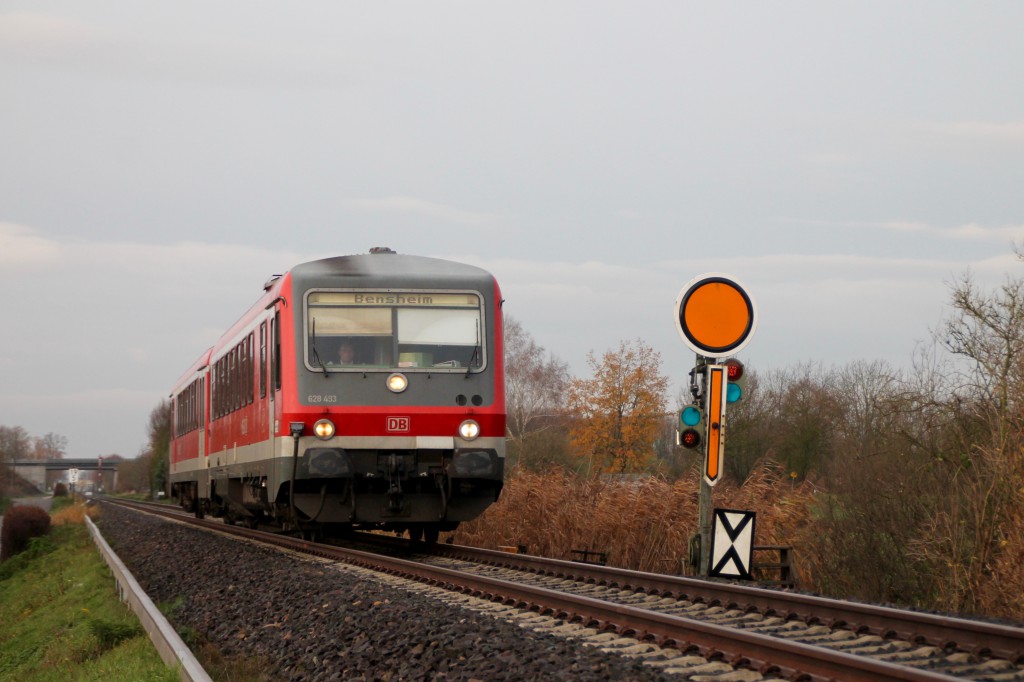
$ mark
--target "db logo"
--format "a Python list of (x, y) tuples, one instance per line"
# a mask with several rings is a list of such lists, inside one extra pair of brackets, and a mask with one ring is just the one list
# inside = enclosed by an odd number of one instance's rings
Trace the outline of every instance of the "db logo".
[(387, 417), (386, 426), (386, 430), (389, 432), (408, 432), (410, 429), (410, 417)]

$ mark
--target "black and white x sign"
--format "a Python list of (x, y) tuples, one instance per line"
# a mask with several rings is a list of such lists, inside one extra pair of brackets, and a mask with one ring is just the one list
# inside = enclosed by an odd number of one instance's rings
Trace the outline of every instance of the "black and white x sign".
[(756, 512), (719, 509), (714, 508), (709, 576), (750, 580), (754, 540)]

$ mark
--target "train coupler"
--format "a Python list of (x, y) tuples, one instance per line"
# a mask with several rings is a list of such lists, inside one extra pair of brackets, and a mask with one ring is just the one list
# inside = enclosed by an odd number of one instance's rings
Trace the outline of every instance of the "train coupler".
[(400, 488), (397, 483), (392, 483), (388, 492), (388, 510), (392, 512), (398, 512), (402, 510), (403, 504), (403, 496)]
[(451, 478), (445, 474), (441, 473), (435, 476), (435, 483), (439, 491), (441, 499), (439, 520), (445, 520), (447, 516), (448, 504), (451, 494)]

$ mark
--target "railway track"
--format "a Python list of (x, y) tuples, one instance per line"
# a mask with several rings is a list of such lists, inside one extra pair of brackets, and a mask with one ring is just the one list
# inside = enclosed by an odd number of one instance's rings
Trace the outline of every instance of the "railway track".
[(145, 505), (146, 510), (216, 530), (385, 573), (553, 618), (601, 633), (623, 637), (730, 665), (764, 678), (869, 680), (1024, 680), (1024, 629), (1008, 626), (770, 590), (447, 545), (428, 546), (376, 536), (358, 543), (366, 549), (328, 545), (188, 517), (163, 505)]

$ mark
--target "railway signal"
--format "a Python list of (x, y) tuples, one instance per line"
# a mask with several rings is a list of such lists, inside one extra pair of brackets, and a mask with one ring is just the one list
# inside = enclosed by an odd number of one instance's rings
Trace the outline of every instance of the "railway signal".
[(680, 423), (677, 430), (677, 444), (688, 449), (694, 449), (700, 447), (705, 441), (704, 417), (702, 409), (695, 405), (689, 405), (681, 410), (679, 418)]
[(735, 279), (720, 273), (707, 273), (692, 280), (680, 291), (675, 304), (676, 327), (685, 344), (701, 356), (716, 358), (728, 357), (740, 351), (749, 341), (757, 325), (757, 311), (753, 300)]
[(743, 363), (731, 357), (747, 345), (757, 325), (757, 310), (753, 300), (735, 279), (721, 273), (707, 273), (693, 279), (680, 291), (675, 304), (675, 322), (677, 330), (685, 344), (697, 354), (696, 367), (690, 372), (691, 388), (695, 406), (688, 406), (681, 411), (678, 438), (679, 445), (690, 448), (701, 448), (704, 455), (699, 503), (700, 513), (700, 533), (694, 542), (699, 554), (698, 565), (701, 576), (708, 575), (711, 522), (711, 490), (722, 477), (724, 456), (726, 423), (726, 406), (743, 398), (745, 383)]
[(727, 403), (732, 403), (737, 402), (742, 399), (745, 388), (745, 367), (741, 361), (731, 358), (723, 362), (726, 369), (728, 384), (726, 390)]

